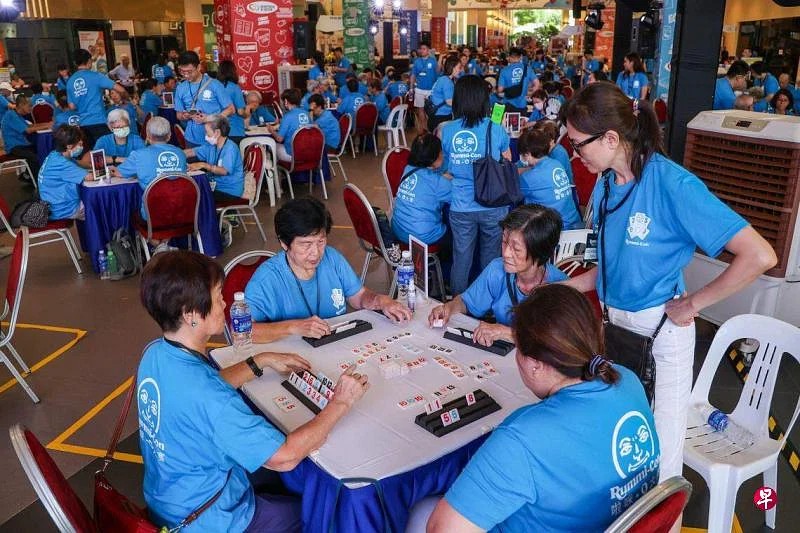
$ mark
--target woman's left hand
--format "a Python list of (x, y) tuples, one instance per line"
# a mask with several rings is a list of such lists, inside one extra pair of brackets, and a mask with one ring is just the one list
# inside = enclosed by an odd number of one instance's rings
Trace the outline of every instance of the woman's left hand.
[(296, 372), (305, 370), (310, 371), (312, 366), (306, 359), (294, 353), (263, 352), (255, 357), (261, 357), (269, 367), (279, 373), (285, 374), (293, 371)]
[(501, 324), (491, 324), (484, 322), (480, 322), (479, 326), (473, 331), (473, 341), (484, 346), (491, 346), (496, 340), (510, 337), (511, 331), (509, 327)]
[(204, 166), (207, 164), (203, 162), (193, 162), (188, 165), (189, 170), (204, 170)]
[(693, 306), (691, 298), (688, 296), (682, 296), (679, 298), (668, 301), (665, 305), (665, 311), (668, 317), (672, 322), (681, 327), (686, 327), (691, 325), (699, 313)]

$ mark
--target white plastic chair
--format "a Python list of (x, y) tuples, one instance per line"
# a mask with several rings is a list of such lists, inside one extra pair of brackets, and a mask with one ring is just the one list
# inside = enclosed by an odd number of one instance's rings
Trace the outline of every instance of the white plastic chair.
[[(737, 492), (743, 482), (759, 474), (763, 474), (763, 484), (777, 490), (777, 462), (780, 452), (800, 413), (800, 401), (796, 404), (793, 415), (779, 440), (769, 438), (768, 420), (770, 407), (780, 364), (783, 354), (788, 353), (800, 362), (800, 329), (772, 317), (750, 314), (734, 316), (722, 325), (715, 336), (691, 394), (684, 451), (684, 463), (705, 478), (711, 495), (708, 528), (708, 533), (730, 533)], [(711, 384), (720, 361), (734, 342), (744, 338), (757, 339), (759, 345), (737, 406), (729, 418), (731, 422), (750, 432), (757, 440), (751, 445), (737, 443), (712, 429), (702, 417), (701, 411), (709, 406), (708, 397)], [(775, 529), (776, 509), (766, 511), (766, 525)]]
[(265, 164), (265, 174), (264, 179), (267, 185), (271, 208), (276, 205), (276, 196), (281, 199), (282, 193), (277, 175), (277, 170), (276, 165), (277, 157), (276, 152), (277, 148), (277, 144), (273, 137), (268, 135), (256, 135), (254, 136), (248, 136), (241, 140), (239, 145), (242, 158), (244, 160), (246, 148), (250, 145), (256, 143), (263, 145), (266, 153)]
[(14, 170), (19, 177), (25, 171), (31, 179), (34, 189), (38, 189), (38, 177), (33, 174), (26, 160), (24, 159), (12, 159), (14, 160), (3, 161), (0, 165), (0, 174), (1, 174), (7, 171)]
[(378, 132), (386, 132), (387, 146), (387, 151), (396, 146), (407, 146), (404, 128), (405, 120), (405, 116), (408, 108), (407, 104), (401, 104), (392, 109), (388, 116), (385, 125), (378, 125)]
[(217, 204), (216, 210), (219, 218), (219, 229), (221, 233), (226, 222), (226, 215), (236, 216), (241, 224), (242, 229), (246, 232), (248, 231), (246, 225), (243, 220), (243, 216), (252, 216), (263, 241), (266, 243), (267, 239), (260, 220), (255, 210), (260, 200), (262, 186), (267, 172), (268, 158), (264, 145), (259, 143), (247, 143), (251, 145), (255, 144), (256, 154), (260, 153), (261, 161), (261, 165), (255, 168), (247, 168), (252, 165), (243, 155), (245, 172), (252, 171), (255, 175), (256, 186), (253, 198), (248, 200), (244, 198), (234, 203), (227, 203)]

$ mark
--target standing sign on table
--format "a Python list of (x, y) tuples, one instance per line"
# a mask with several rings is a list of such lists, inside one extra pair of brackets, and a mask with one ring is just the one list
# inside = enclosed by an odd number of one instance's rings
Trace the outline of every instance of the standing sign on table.
[(372, 64), (372, 58), (370, 52), (370, 42), (371, 38), (367, 31), (370, 13), (370, 6), (368, 0), (343, 0), (344, 54), (352, 63), (356, 63), (359, 68)]
[(236, 64), (241, 88), (245, 90), (255, 90), (265, 93), (272, 93), (273, 99), (278, 100), (278, 65), (292, 63), (294, 59), (292, 25), (292, 0), (214, 0), (214, 22), (219, 48), (220, 59), (231, 59)]

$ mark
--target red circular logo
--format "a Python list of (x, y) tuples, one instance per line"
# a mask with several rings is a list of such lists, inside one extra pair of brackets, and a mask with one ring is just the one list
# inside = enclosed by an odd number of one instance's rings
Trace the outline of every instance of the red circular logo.
[(762, 511), (766, 511), (774, 508), (777, 503), (777, 492), (772, 487), (763, 486), (755, 491), (753, 498), (754, 503), (757, 508)]

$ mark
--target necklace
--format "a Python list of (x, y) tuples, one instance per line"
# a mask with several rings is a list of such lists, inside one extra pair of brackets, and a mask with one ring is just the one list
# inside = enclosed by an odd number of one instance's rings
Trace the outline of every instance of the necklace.
[(520, 284), (520, 280), (519, 275), (516, 275), (516, 285), (519, 290), (523, 295), (527, 297), (533, 289), (542, 284), (543, 281), (546, 274), (546, 268), (547, 267), (543, 266), (538, 268), (539, 272), (538, 279), (532, 285), (529, 290), (525, 291)]

